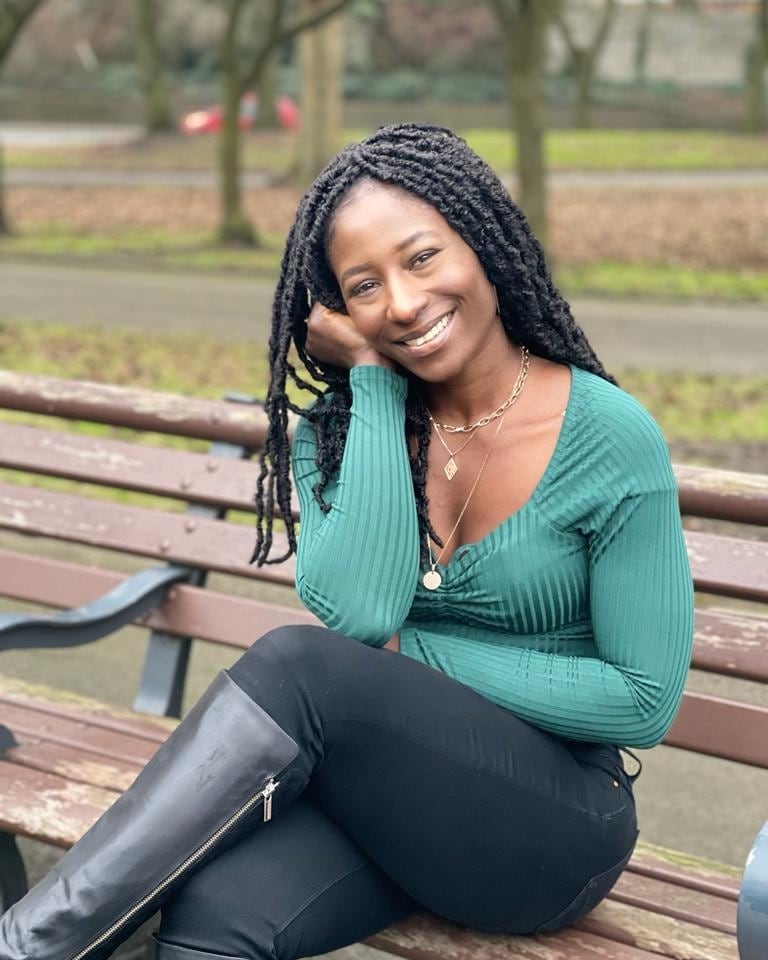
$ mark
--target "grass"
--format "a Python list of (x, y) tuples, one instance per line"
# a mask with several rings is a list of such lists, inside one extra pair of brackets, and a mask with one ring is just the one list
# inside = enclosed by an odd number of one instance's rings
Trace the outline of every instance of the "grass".
[[(620, 171), (625, 170), (720, 170), (757, 168), (764, 169), (768, 166), (768, 142), (765, 137), (694, 130), (557, 130), (546, 133), (546, 156), (552, 169), (567, 170)], [(469, 144), (497, 171), (513, 168), (515, 154), (510, 133), (501, 130), (463, 131)]]
[(144, 227), (127, 227), (117, 232), (96, 233), (89, 231), (76, 231), (59, 222), (30, 226), (22, 233), (0, 240), (0, 253), (72, 260), (111, 260), (128, 259), (137, 264), (150, 262), (153, 266), (178, 267), (191, 269), (236, 270), (270, 277), (277, 276), (285, 238), (268, 234), (262, 236), (262, 246), (258, 248), (226, 247), (219, 246), (212, 235), (203, 231), (162, 230)]
[[(551, 168), (558, 170), (620, 171), (625, 170), (720, 170), (768, 167), (768, 141), (762, 136), (693, 130), (600, 130), (552, 130), (546, 134), (546, 151)], [(124, 147), (21, 148), (8, 146), (5, 150), (7, 167), (66, 168), (99, 167), (110, 169), (208, 170), (216, 168), (218, 140), (215, 136), (183, 137), (179, 135), (161, 135)], [(286, 175), (295, 163), (296, 135), (289, 133), (245, 134), (242, 143), (243, 169), (263, 171), (278, 177)], [(512, 133), (504, 129), (465, 129), (460, 132), (494, 169), (505, 173), (515, 165)], [(363, 129), (345, 130), (338, 147), (366, 136), (371, 131)]]
[(610, 296), (632, 296), (667, 299), (673, 298), (730, 301), (768, 301), (768, 274), (750, 270), (696, 268), (672, 264), (604, 262), (581, 265), (561, 265), (557, 271), (557, 280), (566, 295), (595, 294)]
[[(0, 367), (27, 372), (115, 383), (205, 397), (220, 397), (230, 389), (263, 396), (267, 382), (266, 357), (257, 350), (203, 336), (150, 334), (128, 330), (71, 329), (60, 325), (28, 325), (19, 321), (0, 327)], [(634, 394), (655, 416), (669, 440), (708, 440), (768, 442), (768, 377), (742, 377), (630, 370), (616, 373), (624, 389)], [(89, 433), (117, 436), (122, 434), (101, 425), (88, 425)], [(293, 390), (293, 399), (300, 403), (309, 403), (309, 394)], [(7, 413), (3, 416), (17, 420), (21, 415)]]

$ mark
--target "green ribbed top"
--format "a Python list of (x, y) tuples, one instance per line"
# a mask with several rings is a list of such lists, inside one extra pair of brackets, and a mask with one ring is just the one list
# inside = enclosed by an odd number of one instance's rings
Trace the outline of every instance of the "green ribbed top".
[(539, 727), (568, 738), (647, 747), (660, 741), (672, 722), (679, 703), (690, 658), (693, 627), (692, 584), (679, 515), (676, 486), (666, 446), (655, 421), (633, 397), (599, 377), (572, 365), (571, 391), (559, 439), (549, 465), (527, 503), (480, 540), (457, 548), (447, 565), (438, 567), (444, 581), (437, 591), (427, 591), (421, 583), (417, 519), (405, 435), (406, 380), (383, 367), (363, 366), (351, 369), (352, 404), (349, 431), (339, 475), (325, 490), (331, 511), (323, 515), (311, 490), (319, 479), (314, 432), (307, 420), (299, 421), (293, 445), (293, 467), (301, 508), (296, 580), (299, 597), (329, 628), (378, 647), (399, 630), (401, 652), (440, 670)]

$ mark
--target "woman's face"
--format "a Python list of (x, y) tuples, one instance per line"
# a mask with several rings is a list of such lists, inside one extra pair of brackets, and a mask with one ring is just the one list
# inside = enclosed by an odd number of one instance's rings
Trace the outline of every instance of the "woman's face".
[(509, 345), (496, 310), (495, 293), (474, 251), (449, 225), (436, 208), (405, 191), (369, 180), (354, 187), (338, 209), (329, 232), (328, 252), (331, 266), (340, 287), (350, 316), (356, 328), (374, 348), (423, 380), (438, 383), (460, 373), (471, 359), (491, 351), (500, 338)]

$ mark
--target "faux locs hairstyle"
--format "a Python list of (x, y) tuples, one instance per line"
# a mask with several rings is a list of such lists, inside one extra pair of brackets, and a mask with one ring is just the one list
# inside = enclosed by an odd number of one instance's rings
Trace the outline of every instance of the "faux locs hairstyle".
[[(256, 491), (257, 541), (253, 559), (259, 565), (284, 561), (296, 551), (296, 535), (291, 509), (290, 448), (288, 436), (288, 411), (307, 417), (316, 434), (319, 481), (312, 490), (321, 510), (331, 510), (322, 493), (340, 468), (350, 419), (351, 395), (348, 370), (318, 365), (305, 351), (306, 321), (312, 301), (318, 300), (333, 311), (347, 312), (341, 291), (327, 259), (327, 239), (335, 211), (352, 186), (364, 179), (398, 187), (431, 204), (474, 251), (497, 292), (502, 323), (510, 338), (539, 356), (576, 365), (610, 380), (579, 327), (575, 324), (569, 306), (555, 288), (542, 251), (525, 218), (491, 168), (449, 129), (429, 125), (409, 123), (383, 127), (364, 141), (348, 146), (324, 169), (301, 200), (288, 237), (274, 301), (269, 349), (270, 382), (265, 406), (269, 424)], [(428, 534), (440, 543), (429, 521), (426, 491), (426, 468), (430, 436), (429, 419), (415, 379), (410, 377), (406, 408), (406, 433), (412, 440), (409, 454), (419, 521), (422, 563), (426, 561)], [(273, 521), (277, 514), (285, 523), (288, 547), (276, 558), (268, 557), (273, 544)], [(290, 402), (286, 394), (287, 378), (315, 398), (307, 409)], [(314, 384), (288, 359), (291, 344)]]

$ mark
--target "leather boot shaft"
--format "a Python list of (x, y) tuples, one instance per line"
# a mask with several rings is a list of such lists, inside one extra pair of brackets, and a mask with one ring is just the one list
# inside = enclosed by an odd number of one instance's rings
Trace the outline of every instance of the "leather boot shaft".
[(0, 959), (5, 960), (103, 960), (163, 903), (193, 870), (209, 859), (237, 830), (263, 820), (280, 801), (279, 777), (300, 752), (295, 742), (223, 671), (125, 792), (40, 883), (0, 918)]

